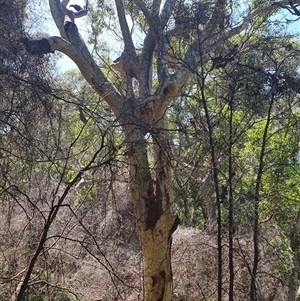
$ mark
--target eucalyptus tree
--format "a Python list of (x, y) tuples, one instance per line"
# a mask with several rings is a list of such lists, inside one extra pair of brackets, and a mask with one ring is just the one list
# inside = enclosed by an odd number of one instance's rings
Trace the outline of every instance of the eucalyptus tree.
[[(253, 31), (271, 15), (283, 7), (295, 8), (299, 1), (258, 2), (254, 1), (241, 4), (240, 1), (188, 1), (162, 0), (145, 1), (137, 0), (131, 1), (115, 0), (118, 24), (113, 30), (122, 37), (122, 53), (113, 63), (108, 60), (106, 66), (101, 68), (93, 56), (94, 52), (99, 54), (103, 40), (96, 36), (93, 53), (82, 37), (76, 24), (76, 20), (89, 14), (89, 5), (74, 10), (69, 4), (69, 0), (48, 0), (52, 16), (61, 36), (50, 36), (37, 40), (26, 37), (23, 40), (25, 47), (33, 56), (40, 56), (57, 51), (63, 53), (75, 62), (84, 78), (109, 106), (115, 115), (123, 131), (129, 175), (128, 180), (134, 217), (141, 245), (144, 265), (144, 300), (150, 301), (159, 300), (171, 300), (172, 277), (170, 252), (172, 235), (179, 223), (173, 209), (174, 198), (172, 188), (172, 146), (168, 130), (168, 116), (167, 111), (172, 101), (184, 93), (185, 86), (192, 82), (194, 73), (199, 67), (222, 68), (234, 60), (235, 56), (243, 45), (232, 41), (232, 38), (243, 32)], [(105, 23), (105, 19), (113, 13), (111, 9), (98, 15), (92, 15), (91, 22), (95, 33), (105, 30), (96, 26)], [(130, 27), (133, 23), (133, 28), (139, 27), (143, 42), (137, 41)], [(111, 66), (116, 74), (112, 77), (107, 70), (107, 65)], [(98, 6), (109, 7), (102, 1), (98, 1)], [(218, 298), (221, 300), (221, 292)]]

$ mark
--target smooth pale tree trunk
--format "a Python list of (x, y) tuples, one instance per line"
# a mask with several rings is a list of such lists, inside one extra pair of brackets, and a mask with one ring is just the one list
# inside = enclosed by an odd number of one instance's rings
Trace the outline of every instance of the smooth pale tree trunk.
[[(171, 296), (172, 278), (170, 253), (172, 232), (176, 229), (179, 221), (174, 215), (172, 209), (173, 200), (171, 180), (171, 172), (170, 159), (165, 151), (168, 150), (169, 138), (166, 130), (158, 131), (152, 134), (152, 145), (154, 164), (153, 168), (149, 166), (147, 150), (149, 146), (144, 136), (142, 129), (124, 126), (124, 131), (127, 137), (126, 142), (128, 146), (128, 152), (130, 175), (130, 192), (136, 224), (141, 246), (144, 264), (144, 301), (171, 301)], [(163, 120), (158, 124), (164, 129), (165, 122)]]
[(171, 240), (169, 236), (163, 235), (168, 233), (170, 229), (162, 229), (165, 227), (160, 227), (164, 222), (162, 218), (162, 221), (152, 230), (147, 233), (143, 233), (145, 238), (142, 242), (142, 252), (144, 260), (144, 300), (158, 300), (156, 301), (162, 300), (166, 301), (171, 299), (171, 291), (172, 277), (170, 261), (171, 260), (170, 256)]

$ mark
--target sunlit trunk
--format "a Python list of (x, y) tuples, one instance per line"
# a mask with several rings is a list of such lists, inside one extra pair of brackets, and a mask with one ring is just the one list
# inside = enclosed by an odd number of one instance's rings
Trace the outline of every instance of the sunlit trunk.
[(129, 126), (125, 130), (127, 137), (126, 144), (127, 142), (130, 174), (130, 194), (133, 205), (135, 221), (141, 245), (144, 264), (144, 301), (171, 301), (171, 294), (172, 278), (170, 253), (172, 232), (176, 229), (178, 222), (173, 213), (172, 208), (173, 200), (171, 180), (171, 170), (169, 157), (165, 154), (166, 144), (168, 144), (168, 137), (166, 133), (156, 133), (153, 137), (153, 155), (150, 160), (154, 161), (153, 166), (149, 166), (149, 160), (147, 150), (148, 145), (143, 132), (140, 130)]
[(144, 300), (147, 301), (171, 301), (171, 292), (172, 278), (171, 267), (170, 250), (171, 246), (170, 229), (164, 225), (165, 221), (165, 218), (170, 219), (167, 217), (161, 217), (161, 220), (157, 222), (157, 223), (153, 230), (143, 231), (142, 235), (144, 239), (141, 241), (144, 264)]

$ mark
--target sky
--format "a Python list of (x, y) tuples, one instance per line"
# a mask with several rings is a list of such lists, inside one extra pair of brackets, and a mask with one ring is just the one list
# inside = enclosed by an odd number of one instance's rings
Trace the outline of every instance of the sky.
[[(76, 65), (69, 58), (64, 55), (59, 60), (57, 64), (61, 72), (64, 72), (71, 69), (77, 69)], [(298, 19), (297, 21), (293, 22), (286, 22), (286, 31), (291, 34), (300, 35), (300, 20)], [(86, 29), (86, 23), (88, 20), (87, 16), (79, 19), (76, 19), (76, 24), (78, 27), (81, 35), (85, 38), (87, 37), (88, 32)], [(282, 11), (275, 16), (274, 15), (274, 19), (276, 19), (280, 22), (284, 22), (288, 19), (289, 20), (296, 20), (296, 17), (291, 15), (288, 11)], [(85, 1), (83, 0), (70, 0), (69, 5), (73, 4), (77, 4), (84, 7), (85, 5)], [(59, 34), (57, 29), (53, 21), (52, 25), (49, 26), (51, 34), (55, 35)]]

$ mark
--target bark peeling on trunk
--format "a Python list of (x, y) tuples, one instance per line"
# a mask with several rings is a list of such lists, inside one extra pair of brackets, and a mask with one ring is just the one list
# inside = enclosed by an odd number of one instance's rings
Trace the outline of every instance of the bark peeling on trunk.
[[(156, 120), (156, 128), (151, 132), (152, 140), (152, 150), (154, 154), (154, 166), (150, 167), (147, 150), (149, 147), (145, 137), (145, 132), (141, 128), (129, 126), (124, 126), (124, 131), (126, 135), (126, 142), (128, 146), (130, 174), (130, 193), (138, 235), (140, 240), (144, 265), (144, 301), (169, 301), (171, 297), (172, 278), (170, 253), (171, 247), (171, 237), (179, 223), (178, 217), (176, 218), (172, 209), (173, 200), (171, 180), (171, 164), (169, 156), (165, 151), (169, 143), (169, 137), (167, 131), (163, 130), (166, 126), (165, 116), (158, 121), (155, 113), (151, 110), (145, 110), (143, 114), (148, 114)], [(151, 117), (143, 115), (143, 121)]]

